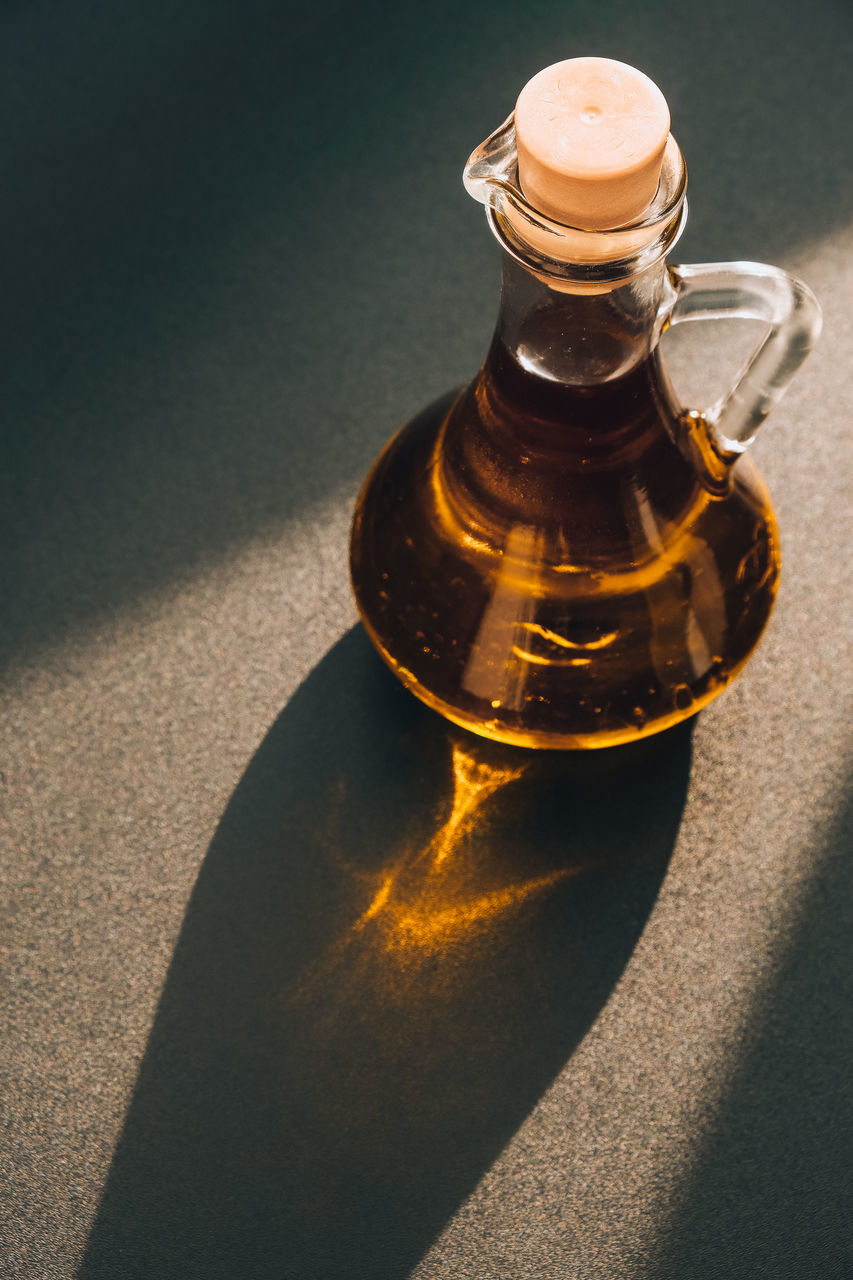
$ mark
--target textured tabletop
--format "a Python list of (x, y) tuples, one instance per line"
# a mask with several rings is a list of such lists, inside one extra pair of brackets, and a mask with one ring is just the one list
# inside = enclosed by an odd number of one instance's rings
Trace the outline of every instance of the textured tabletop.
[[(849, 799), (851, 419), (853, 403), (853, 10), (842, 0), (754, 7), (731, 0), (417, 4), (247, 2), (64, 5), (38, 0), (0, 15), (2, 299), (2, 784), (0, 1277), (303, 1280), (660, 1280), (853, 1276), (853, 864)], [(473, 374), (488, 343), (497, 303), (499, 252), (460, 179), (466, 155), (510, 112), (517, 90), (541, 65), (589, 52), (637, 64), (663, 88), (690, 172), (690, 221), (677, 260), (760, 259), (797, 272), (824, 305), (825, 335), (755, 444), (782, 525), (784, 580), (769, 631), (742, 678), (691, 725), (634, 747), (579, 755), (501, 751), (458, 734), (397, 687), (356, 625), (345, 562), (349, 518), (360, 482), (381, 444), (415, 409)], [(665, 339), (685, 398), (713, 398), (753, 334), (689, 325)], [(438, 848), (446, 871), (430, 878), (422, 853)]]

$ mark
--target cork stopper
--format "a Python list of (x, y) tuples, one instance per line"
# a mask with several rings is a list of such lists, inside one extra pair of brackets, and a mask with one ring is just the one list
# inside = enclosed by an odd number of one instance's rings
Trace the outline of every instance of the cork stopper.
[(639, 70), (617, 61), (593, 56), (566, 60), (543, 69), (527, 83), (518, 99), (515, 111), (519, 185), (530, 204), (547, 217), (572, 227), (593, 230), (611, 229), (639, 220), (655, 196), (669, 132), (670, 118), (667, 103), (657, 86)]

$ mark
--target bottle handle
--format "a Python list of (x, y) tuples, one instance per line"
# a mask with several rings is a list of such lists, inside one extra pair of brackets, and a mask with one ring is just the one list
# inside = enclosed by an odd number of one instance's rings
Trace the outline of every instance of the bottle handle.
[(729, 318), (755, 319), (766, 322), (769, 328), (738, 377), (733, 387), (708, 409), (702, 412), (690, 411), (688, 417), (702, 421), (716, 453), (723, 460), (732, 464), (750, 445), (760, 424), (771, 410), (818, 339), (822, 322), (820, 306), (809, 287), (779, 268), (752, 262), (721, 263), (669, 266), (669, 275), (676, 294), (665, 320), (670, 325), (695, 320)]

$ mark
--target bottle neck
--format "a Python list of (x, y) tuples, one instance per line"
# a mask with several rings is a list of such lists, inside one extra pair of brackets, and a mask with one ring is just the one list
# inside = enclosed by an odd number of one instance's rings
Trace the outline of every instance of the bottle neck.
[(495, 341), (527, 373), (565, 386), (584, 387), (615, 381), (640, 366), (655, 348), (674, 294), (664, 260), (681, 234), (686, 218), (686, 170), (681, 152), (671, 134), (667, 142), (657, 192), (642, 217), (631, 224), (603, 230), (587, 230), (557, 223), (530, 204), (520, 187), (514, 117), (510, 118), (472, 153), (463, 175), (467, 192), (486, 206), (488, 223), (503, 251), (504, 264), (501, 309)]
[(556, 282), (550, 282), (528, 269), (516, 256), (504, 250), (501, 299), (493, 350), (517, 363), (526, 373), (547, 381), (575, 387), (594, 386), (620, 379), (645, 361), (656, 347), (673, 291), (663, 256), (620, 285), (595, 291), (571, 292)]

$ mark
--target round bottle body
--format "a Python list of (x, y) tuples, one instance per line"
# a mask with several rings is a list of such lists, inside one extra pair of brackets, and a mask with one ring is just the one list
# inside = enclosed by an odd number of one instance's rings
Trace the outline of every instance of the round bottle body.
[(352, 580), (361, 617), (378, 650), (405, 685), (433, 709), (475, 733), (511, 744), (549, 748), (592, 748), (629, 742), (671, 726), (700, 710), (732, 680), (754, 650), (772, 609), (779, 573), (778, 533), (767, 491), (748, 456), (731, 467), (722, 486), (702, 471), (690, 433), (702, 428), (680, 412), (655, 351), (622, 376), (591, 386), (566, 385), (531, 373), (497, 337), (483, 369), (469, 388), (424, 410), (387, 445), (365, 483), (355, 514), (351, 546)]

